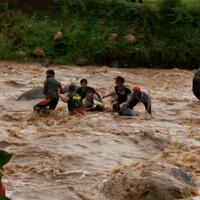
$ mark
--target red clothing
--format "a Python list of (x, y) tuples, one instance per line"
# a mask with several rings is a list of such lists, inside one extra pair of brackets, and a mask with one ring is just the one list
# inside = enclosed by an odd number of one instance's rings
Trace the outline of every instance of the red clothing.
[(72, 115), (79, 114), (81, 116), (85, 116), (85, 110), (82, 108), (75, 108), (71, 113)]
[(0, 196), (6, 196), (6, 190), (5, 185), (6, 184), (2, 183)]

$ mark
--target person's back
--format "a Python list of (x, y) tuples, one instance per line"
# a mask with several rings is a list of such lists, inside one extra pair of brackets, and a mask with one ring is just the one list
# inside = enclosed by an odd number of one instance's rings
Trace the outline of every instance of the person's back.
[(145, 89), (141, 89), (141, 93), (139, 94), (133, 92), (133, 94), (132, 92), (133, 98), (134, 98), (143, 103), (147, 102), (148, 101), (149, 101), (150, 96), (149, 92)]
[(81, 108), (81, 97), (78, 93), (74, 92), (72, 94), (71, 92), (68, 96), (69, 100), (68, 101), (68, 109), (71, 113), (72, 112), (77, 109)]
[(129, 98), (127, 102), (128, 106), (128, 108), (132, 109), (138, 104), (136, 103), (142, 102), (144, 105), (147, 112), (151, 114), (151, 98), (149, 93), (146, 89), (142, 89), (140, 86), (136, 86), (133, 88), (133, 92), (132, 94)]
[(76, 86), (72, 84), (72, 85), (69, 86), (69, 93), (66, 97), (64, 94), (60, 94), (59, 92), (59, 96), (63, 102), (67, 103), (68, 107), (68, 112), (69, 110), (70, 114), (78, 114), (82, 116), (84, 116), (84, 109), (82, 107), (82, 101), (81, 96), (77, 93), (76, 88)]
[(58, 98), (58, 91), (60, 87), (60, 83), (53, 77), (50, 77), (46, 79), (44, 84), (45, 86), (44, 85), (45, 89), (45, 94), (46, 98), (52, 98), (50, 99), (57, 98)]
[(55, 110), (55, 109), (57, 105), (59, 100), (59, 96), (58, 93), (62, 93), (63, 91), (62, 86), (61, 88), (61, 83), (56, 80), (55, 78), (55, 74), (54, 70), (47, 70), (46, 73), (46, 80), (44, 82), (44, 89), (45, 99), (40, 102), (34, 106), (34, 111), (36, 111), (38, 112), (46, 110), (48, 107), (51, 110)]
[(200, 67), (195, 73), (193, 79), (193, 86), (192, 87), (193, 93), (199, 100), (200, 98)]

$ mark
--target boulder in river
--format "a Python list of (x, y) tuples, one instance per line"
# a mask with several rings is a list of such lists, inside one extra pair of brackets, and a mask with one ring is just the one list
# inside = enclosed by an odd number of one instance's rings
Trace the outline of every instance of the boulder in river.
[(123, 40), (129, 44), (133, 44), (137, 43), (138, 40), (137, 39), (134, 35), (130, 34), (126, 34), (128, 35), (123, 36)]
[(112, 173), (111, 178), (104, 182), (102, 191), (108, 199), (123, 200), (170, 200), (186, 198), (197, 194), (197, 190), (193, 181), (191, 177), (184, 171), (180, 168), (170, 164), (164, 163), (147, 162), (146, 164), (129, 167), (125, 167)]
[[(21, 94), (17, 99), (18, 100), (30, 100), (37, 99), (41, 99), (45, 98), (45, 96), (43, 92), (43, 87), (36, 87), (34, 88), (29, 90)], [(63, 88), (65, 93), (69, 91), (69, 88), (70, 84), (66, 85)]]
[(45, 96), (43, 92), (43, 87), (37, 87), (35, 88), (34, 88), (30, 90), (28, 90), (28, 91), (21, 94), (17, 99), (18, 100), (28, 100), (37, 99), (41, 99), (45, 98)]

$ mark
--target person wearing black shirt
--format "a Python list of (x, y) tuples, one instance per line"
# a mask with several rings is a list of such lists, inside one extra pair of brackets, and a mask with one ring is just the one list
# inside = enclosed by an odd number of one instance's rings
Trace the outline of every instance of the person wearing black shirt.
[(105, 98), (111, 96), (112, 96), (113, 110), (113, 111), (117, 111), (117, 113), (120, 109), (120, 104), (121, 104), (127, 101), (128, 100), (128, 96), (131, 94), (131, 90), (127, 87), (124, 85), (125, 79), (121, 76), (117, 76), (115, 79), (116, 87), (115, 85), (114, 91), (109, 94), (105, 96), (102, 97)]
[(101, 100), (102, 102), (100, 94), (96, 92), (97, 91), (93, 88), (88, 86), (87, 84), (87, 82), (88, 84), (87, 79), (82, 79), (80, 82), (81, 85), (82, 86), (77, 89), (77, 93), (80, 95), (82, 100), (85, 98), (88, 91), (92, 91), (94, 95), (95, 93), (96, 95), (100, 102)]

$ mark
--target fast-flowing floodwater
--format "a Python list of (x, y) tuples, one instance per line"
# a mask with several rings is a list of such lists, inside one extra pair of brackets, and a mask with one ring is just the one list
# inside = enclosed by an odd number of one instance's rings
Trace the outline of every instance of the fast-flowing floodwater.
[[(60, 101), (56, 111), (47, 116), (39, 116), (32, 112), (32, 106), (40, 100), (22, 101), (16, 101), (17, 97), (24, 92), (36, 86), (42, 86), (46, 69), (37, 64), (20, 64), (9, 62), (0, 62), (0, 106), (1, 110), (0, 119), (0, 148), (11, 152), (14, 156), (5, 169), (6, 175), (4, 179), (7, 186), (7, 195), (14, 200), (67, 200), (103, 200), (107, 199), (100, 192), (101, 186), (109, 171), (119, 166), (128, 165), (140, 162), (145, 162), (151, 158), (171, 163), (181, 167), (193, 176), (198, 186), (200, 175), (200, 129), (199, 125), (200, 119), (200, 103), (193, 95), (191, 90), (192, 84), (193, 71), (175, 69), (169, 70), (139, 68), (135, 69), (115, 69), (104, 66), (100, 67), (50, 66), (55, 70), (57, 79), (64, 85), (72, 82), (78, 84), (81, 78), (87, 78), (90, 86), (95, 87), (100, 94), (104, 95), (113, 90), (115, 77), (120, 74), (126, 78), (126, 85), (132, 88), (134, 84), (139, 84), (150, 91), (152, 99), (153, 116), (146, 114), (142, 105), (138, 105), (135, 110), (140, 114), (136, 117), (120, 117), (116, 114), (111, 112), (97, 113), (87, 113), (85, 117), (69, 116), (65, 104)], [(110, 100), (108, 97), (104, 102), (107, 108), (111, 107)]]

